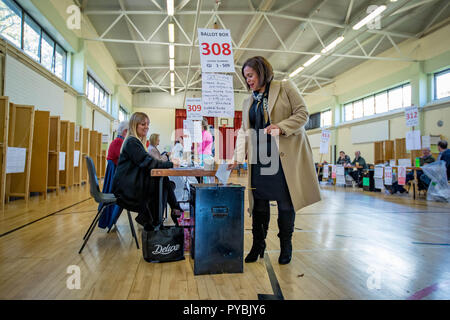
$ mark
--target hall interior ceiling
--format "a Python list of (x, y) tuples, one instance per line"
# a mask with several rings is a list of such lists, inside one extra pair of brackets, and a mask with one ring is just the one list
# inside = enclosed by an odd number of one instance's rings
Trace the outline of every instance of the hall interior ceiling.
[[(95, 38), (84, 37), (89, 41), (103, 41), (116, 63), (119, 71), (133, 92), (170, 92), (169, 45), (168, 23), (172, 21), (175, 27), (175, 93), (187, 90), (201, 90), (201, 70), (196, 25), (200, 28), (213, 28), (216, 22), (219, 29), (231, 29), (235, 62), (234, 85), (235, 92), (248, 92), (240, 73), (242, 65), (247, 58), (257, 55), (266, 56), (273, 66), (276, 80), (292, 79), (304, 95), (320, 93), (323, 86), (332, 82), (336, 76), (367, 60), (414, 61), (410, 56), (411, 52), (402, 52), (397, 45), (406, 39), (417, 39), (450, 21), (450, 1), (446, 0), (228, 0), (175, 0), (173, 17), (168, 15), (166, 0), (78, 0), (83, 11), (89, 18), (99, 36)], [(387, 5), (379, 17), (380, 25), (366, 25), (356, 31), (352, 28), (368, 14), (367, 10), (370, 5)], [(322, 50), (342, 35), (345, 39), (333, 49), (322, 54)], [(307, 66), (295, 76), (288, 76), (316, 55), (320, 55), (317, 60)], [(377, 57), (381, 52), (393, 47), (396, 51), (391, 56)]]

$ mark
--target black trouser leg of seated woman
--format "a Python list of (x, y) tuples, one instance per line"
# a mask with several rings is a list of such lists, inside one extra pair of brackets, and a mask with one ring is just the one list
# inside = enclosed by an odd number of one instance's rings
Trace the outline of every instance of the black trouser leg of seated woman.
[(264, 251), (266, 247), (265, 239), (267, 235), (267, 233), (270, 217), (270, 212), (269, 201), (263, 200), (255, 199), (254, 207), (252, 215), (252, 228), (253, 242), (252, 247), (249, 253), (245, 259), (246, 263), (258, 261), (257, 260), (260, 255), (261, 259), (264, 255)]

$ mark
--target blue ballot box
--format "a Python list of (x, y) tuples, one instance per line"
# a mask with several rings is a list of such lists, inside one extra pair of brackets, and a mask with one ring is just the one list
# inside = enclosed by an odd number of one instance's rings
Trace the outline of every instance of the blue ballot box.
[(245, 187), (231, 184), (227, 185), (211, 184), (194, 184), (190, 186), (190, 212), (193, 223), (191, 230), (191, 256), (194, 260), (194, 275), (207, 274), (236, 273), (243, 273), (243, 245), (244, 223), (244, 193)]

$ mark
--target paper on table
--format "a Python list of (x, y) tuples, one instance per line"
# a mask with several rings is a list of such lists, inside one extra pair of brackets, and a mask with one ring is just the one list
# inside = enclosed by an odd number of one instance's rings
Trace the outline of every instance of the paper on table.
[(400, 166), (398, 168), (398, 184), (401, 185), (405, 185), (406, 183), (406, 167)]
[(384, 171), (384, 176), (385, 182), (383, 182), (387, 185), (392, 185), (392, 167), (386, 167)]
[(409, 167), (411, 166), (411, 160), (409, 159), (398, 159), (398, 166), (402, 166)]
[(26, 156), (26, 148), (7, 147), (6, 164), (6, 173), (20, 173), (24, 172), (25, 168)]
[(329, 167), (328, 165), (324, 165), (323, 170), (323, 178), (328, 178), (329, 176)]
[(374, 178), (383, 178), (383, 167), (381, 166), (375, 166)]
[(65, 157), (66, 153), (64, 152), (60, 152), (59, 155), (59, 171), (64, 171), (65, 169)]
[(345, 175), (345, 171), (343, 166), (339, 165), (337, 166), (336, 167), (336, 175), (339, 176), (343, 176)]
[(231, 172), (232, 171), (227, 169), (228, 164), (226, 163), (224, 163), (219, 165), (218, 170), (217, 170), (215, 175), (218, 179), (220, 183), (225, 184), (226, 184), (229, 178)]
[(396, 165), (396, 160), (394, 159), (395, 160), (390, 160), (389, 163), (390, 166), (392, 167)]
[(381, 178), (377, 178), (373, 179), (375, 180), (375, 189), (384, 189), (383, 179)]
[(79, 165), (79, 161), (80, 151), (78, 150), (74, 150), (74, 167), (78, 167)]

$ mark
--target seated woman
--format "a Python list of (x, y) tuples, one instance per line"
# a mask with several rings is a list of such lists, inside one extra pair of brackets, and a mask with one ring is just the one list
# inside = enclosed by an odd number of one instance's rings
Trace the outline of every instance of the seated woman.
[[(122, 147), (115, 175), (114, 175), (112, 191), (117, 198), (118, 205), (129, 210), (139, 212), (136, 220), (138, 223), (149, 229), (160, 224), (158, 207), (159, 203), (158, 198), (158, 179), (152, 178), (150, 174), (151, 169), (160, 168), (170, 168), (178, 166), (178, 162), (163, 161), (152, 158), (144, 147), (146, 144), (146, 138), (149, 127), (149, 117), (144, 113), (134, 112), (129, 121), (129, 129), (125, 140)], [(167, 182), (163, 184), (163, 193), (166, 199), (170, 185)], [(164, 204), (167, 202), (164, 198)]]
[(159, 147), (158, 146), (160, 142), (160, 135), (155, 133), (150, 136), (149, 154), (154, 158), (158, 160), (164, 161), (168, 161), (170, 156), (170, 152), (166, 154), (162, 155), (161, 154), (157, 147)]

